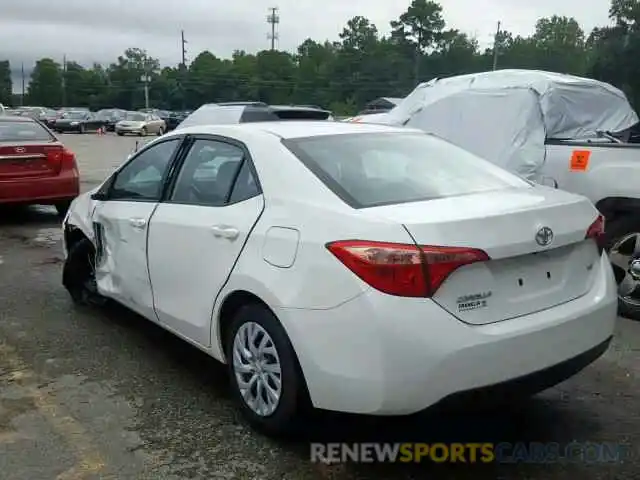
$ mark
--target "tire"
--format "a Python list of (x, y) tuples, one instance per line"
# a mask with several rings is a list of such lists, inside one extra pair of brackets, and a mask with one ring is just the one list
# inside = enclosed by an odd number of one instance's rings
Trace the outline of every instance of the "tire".
[(148, 136), (147, 135), (148, 133), (146, 128), (142, 128), (139, 135), (142, 137)]
[[(615, 257), (615, 253), (620, 245), (622, 240), (632, 234), (637, 233), (640, 235), (640, 216), (636, 213), (629, 213), (614, 219), (609, 223), (605, 225), (605, 237), (604, 244), (605, 250), (609, 253), (614, 253), (611, 256), (612, 264), (616, 278), (617, 283), (620, 284), (626, 272), (620, 266), (616, 265)], [(619, 295), (618, 302), (618, 307), (619, 315), (634, 320), (640, 321), (640, 297), (637, 303), (628, 301), (623, 297)]]
[(57, 212), (60, 217), (64, 217), (69, 209), (70, 206), (72, 202), (72, 200), (63, 200), (65, 201), (56, 202), (54, 206), (55, 206)]
[[(249, 424), (257, 430), (267, 435), (276, 437), (289, 436), (297, 432), (299, 427), (303, 422), (300, 421), (308, 409), (309, 401), (304, 378), (292, 345), (283, 327), (270, 310), (260, 304), (251, 304), (241, 307), (233, 318), (226, 334), (225, 343), (225, 348), (232, 392), (233, 396), (240, 406), (241, 412)], [(281, 389), (279, 399), (273, 412), (267, 415), (258, 415), (243, 398), (234, 366), (236, 362), (234, 358), (234, 343), (240, 331), (252, 325), (256, 325), (268, 334), (271, 339), (279, 360)]]
[(116, 132), (118, 136), (124, 136), (124, 133), (122, 132)]
[(98, 293), (95, 284), (95, 271), (92, 265), (92, 261), (95, 261), (95, 249), (93, 244), (86, 237), (77, 242), (71, 247), (63, 268), (63, 276), (62, 283), (69, 293), (73, 302), (77, 305), (82, 306), (101, 306), (105, 304), (107, 300)]

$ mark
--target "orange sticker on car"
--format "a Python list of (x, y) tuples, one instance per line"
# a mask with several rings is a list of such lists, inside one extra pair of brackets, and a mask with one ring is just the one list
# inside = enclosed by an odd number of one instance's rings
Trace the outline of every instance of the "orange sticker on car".
[(588, 169), (589, 161), (591, 152), (587, 150), (574, 150), (571, 157), (570, 162), (570, 171), (583, 172)]

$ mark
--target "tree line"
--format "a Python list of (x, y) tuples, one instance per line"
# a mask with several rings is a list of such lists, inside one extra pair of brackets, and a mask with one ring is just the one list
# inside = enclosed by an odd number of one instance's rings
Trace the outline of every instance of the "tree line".
[(390, 24), (392, 33), (384, 35), (365, 17), (357, 16), (348, 21), (336, 42), (306, 39), (294, 53), (266, 50), (254, 54), (237, 50), (228, 60), (203, 50), (189, 65), (163, 66), (142, 48), (129, 48), (111, 64), (86, 66), (70, 60), (64, 66), (50, 58), (42, 58), (35, 63), (25, 97), (12, 95), (9, 61), (0, 61), (0, 103), (46, 106), (85, 106), (94, 109), (113, 107), (132, 109), (144, 107), (145, 99), (143, 77), (148, 80), (150, 105), (157, 108), (175, 110), (196, 108), (206, 102), (237, 101), (262, 101), (273, 104), (310, 104), (322, 106), (340, 114), (353, 114), (366, 103), (378, 97), (404, 97), (419, 82), (433, 78), (491, 70), (495, 62), (498, 68), (540, 69), (591, 77), (606, 81), (622, 89), (636, 107), (640, 106), (640, 27), (640, 0), (611, 0), (609, 14), (611, 25), (597, 28), (587, 34), (574, 18), (556, 15), (537, 20), (533, 34), (525, 38), (502, 29), (496, 36), (496, 48), (481, 49), (475, 39), (460, 31), (447, 27), (441, 4), (430, 0), (413, 0), (408, 9)]

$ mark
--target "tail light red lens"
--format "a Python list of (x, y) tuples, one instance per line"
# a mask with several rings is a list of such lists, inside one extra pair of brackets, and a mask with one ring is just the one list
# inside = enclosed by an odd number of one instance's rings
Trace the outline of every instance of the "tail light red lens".
[(350, 240), (333, 242), (327, 245), (328, 250), (332, 253), (348, 268), (366, 283), (380, 291), (391, 295), (407, 297), (432, 297), (449, 275), (461, 266), (489, 260), (489, 256), (483, 250), (461, 247), (419, 246), (408, 244)]
[(74, 153), (63, 147), (54, 147), (46, 150), (47, 161), (54, 170), (58, 172), (67, 170), (76, 169), (77, 167)]
[(596, 219), (589, 227), (584, 238), (589, 239), (589, 238), (594, 239), (600, 250), (602, 250), (604, 246), (605, 223), (605, 219), (603, 215), (599, 215)]
[(62, 170), (66, 170), (77, 169), (77, 166), (75, 154), (71, 151), (65, 148), (64, 148), (62, 152)]

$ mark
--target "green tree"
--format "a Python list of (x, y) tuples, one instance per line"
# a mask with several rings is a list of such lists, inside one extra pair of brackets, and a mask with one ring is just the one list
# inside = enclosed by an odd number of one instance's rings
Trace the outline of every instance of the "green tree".
[(405, 52), (413, 50), (414, 62), (414, 78), (416, 84), (421, 78), (423, 59), (423, 55), (433, 49), (442, 37), (442, 32), (445, 27), (445, 21), (442, 15), (442, 5), (430, 0), (413, 0), (406, 12), (400, 15), (399, 20), (390, 22), (392, 29), (392, 37), (396, 39), (399, 45)]
[(532, 38), (537, 57), (536, 62), (539, 67), (546, 70), (559, 71), (580, 75), (585, 72), (586, 64), (585, 35), (583, 30), (574, 18), (555, 15), (549, 18), (542, 18), (537, 21), (534, 34)]
[(10, 63), (7, 59), (3, 61), (0, 61), (0, 103), (6, 106), (12, 104), (12, 80)]
[(62, 82), (62, 71), (60, 65), (50, 58), (44, 58), (37, 61), (33, 70), (27, 91), (27, 97), (30, 104), (39, 106), (56, 107), (61, 105), (63, 93)]

